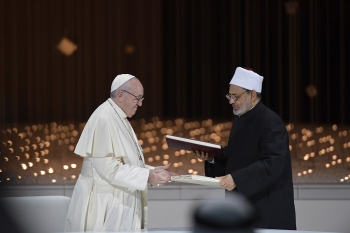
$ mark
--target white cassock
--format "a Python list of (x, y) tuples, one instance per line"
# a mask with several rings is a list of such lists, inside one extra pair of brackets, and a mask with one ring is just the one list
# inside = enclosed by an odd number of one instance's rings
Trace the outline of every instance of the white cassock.
[(81, 173), (76, 183), (71, 200), (66, 220), (65, 231), (102, 231), (109, 230), (114, 231), (128, 229), (142, 229), (147, 227), (147, 184), (149, 173), (149, 169), (154, 169), (154, 167), (145, 166), (143, 154), (135, 134), (127, 119), (127, 116), (110, 98), (95, 110), (88, 121), (76, 146), (75, 153), (84, 157)]

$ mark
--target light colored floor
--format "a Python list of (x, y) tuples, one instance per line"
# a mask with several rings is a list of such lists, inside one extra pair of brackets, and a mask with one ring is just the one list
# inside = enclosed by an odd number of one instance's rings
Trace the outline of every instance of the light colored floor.
[[(154, 229), (127, 231), (119, 231), (117, 232), (132, 233), (150, 232), (155, 233), (171, 233), (175, 232), (182, 233), (192, 233), (193, 231), (193, 229), (189, 228), (157, 228), (159, 229)], [(254, 232), (257, 233), (324, 233), (326, 232), (308, 231), (300, 231), (284, 230), (264, 229), (255, 229)], [(75, 233), (99, 233), (97, 232), (93, 232), (89, 231), (91, 232), (72, 232)]]
[[(294, 192), (297, 221), (297, 228), (306, 231), (341, 232), (350, 232), (350, 186), (347, 184), (324, 184), (322, 185), (298, 185), (294, 186)], [(193, 226), (191, 222), (191, 214), (196, 205), (207, 199), (220, 199), (224, 198), (224, 191), (221, 189), (196, 185), (165, 185), (165, 186), (149, 188), (149, 216), (148, 227), (152, 229), (182, 229)], [(47, 196), (54, 195), (71, 197), (74, 185), (65, 186), (59, 185), (35, 185), (33, 186), (27, 185), (25, 186), (0, 186), (0, 196), (5, 197), (28, 196)]]

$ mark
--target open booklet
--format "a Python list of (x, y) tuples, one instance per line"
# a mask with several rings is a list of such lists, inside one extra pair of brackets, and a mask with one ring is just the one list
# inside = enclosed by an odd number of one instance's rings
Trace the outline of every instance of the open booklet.
[(181, 182), (194, 184), (210, 186), (215, 187), (220, 187), (220, 180), (215, 178), (197, 175), (181, 175), (177, 176), (173, 176), (171, 177), (171, 181)]
[(166, 139), (168, 146), (180, 149), (189, 150), (197, 150), (201, 151), (206, 152), (217, 157), (223, 157), (223, 154), (221, 145), (205, 142), (204, 142), (197, 140), (180, 137), (171, 135), (166, 135)]

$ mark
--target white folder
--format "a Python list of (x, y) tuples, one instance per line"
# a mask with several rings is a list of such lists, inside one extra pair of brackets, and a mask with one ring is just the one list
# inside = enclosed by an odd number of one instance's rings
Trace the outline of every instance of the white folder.
[(210, 186), (215, 187), (220, 187), (220, 180), (215, 178), (197, 175), (181, 175), (177, 176), (173, 176), (171, 177), (171, 181), (188, 183), (202, 185)]

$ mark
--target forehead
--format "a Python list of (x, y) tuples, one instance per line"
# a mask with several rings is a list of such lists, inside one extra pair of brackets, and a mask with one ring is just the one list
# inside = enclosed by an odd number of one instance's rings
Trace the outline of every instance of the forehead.
[(236, 85), (234, 85), (230, 84), (229, 87), (229, 93), (232, 94), (239, 94), (243, 92), (244, 90), (243, 88)]
[(136, 79), (132, 79), (134, 80), (130, 80), (130, 91), (134, 92), (132, 93), (138, 96), (142, 96), (144, 94), (144, 90), (142, 85), (141, 82)]

